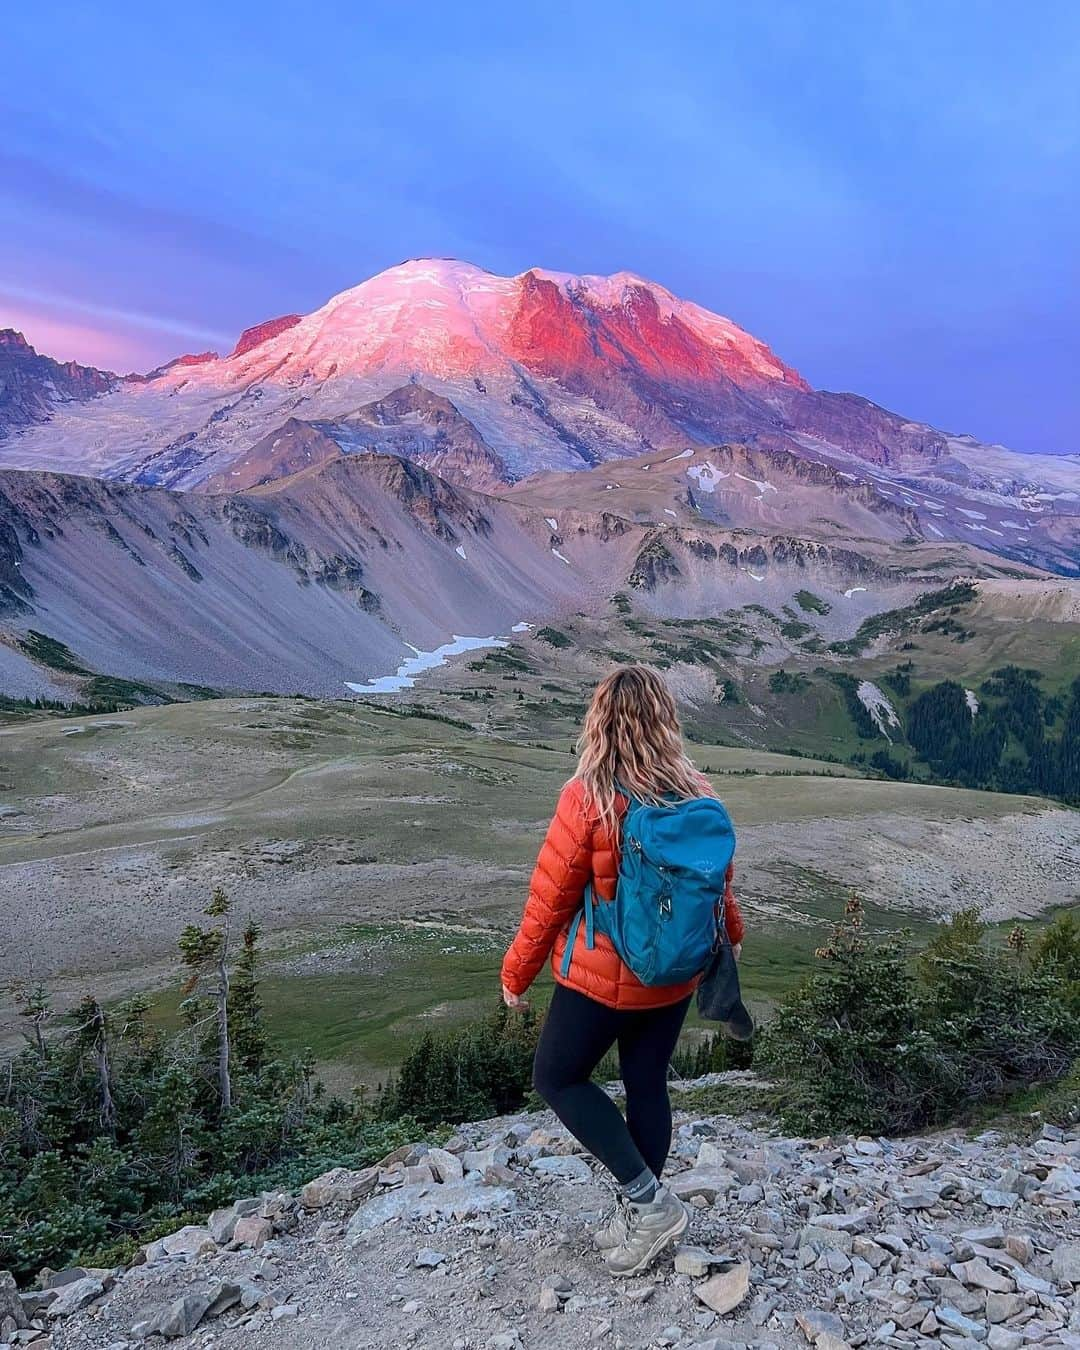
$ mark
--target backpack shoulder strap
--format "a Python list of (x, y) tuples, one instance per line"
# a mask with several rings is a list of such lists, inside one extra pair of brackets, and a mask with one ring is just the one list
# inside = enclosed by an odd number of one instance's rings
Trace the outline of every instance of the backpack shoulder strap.
[(568, 975), (579, 930), (583, 919), (585, 923), (586, 945), (587, 949), (592, 950), (594, 946), (594, 899), (593, 888), (590, 881), (585, 888), (582, 908), (578, 910), (571, 922), (560, 968), (560, 973), (564, 978)]

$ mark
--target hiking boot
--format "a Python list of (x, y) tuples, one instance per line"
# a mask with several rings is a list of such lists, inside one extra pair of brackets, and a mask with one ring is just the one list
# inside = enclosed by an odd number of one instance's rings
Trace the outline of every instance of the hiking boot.
[(597, 1230), (593, 1235), (594, 1246), (601, 1252), (607, 1252), (622, 1245), (626, 1238), (629, 1224), (627, 1209), (629, 1202), (620, 1198), (613, 1216), (607, 1224)]
[(643, 1272), (659, 1254), (686, 1230), (689, 1220), (688, 1212), (682, 1202), (669, 1191), (661, 1186), (651, 1202), (641, 1204), (630, 1202), (625, 1206), (627, 1229), (625, 1240), (618, 1246), (608, 1251), (605, 1260), (609, 1272), (616, 1277), (629, 1277)]

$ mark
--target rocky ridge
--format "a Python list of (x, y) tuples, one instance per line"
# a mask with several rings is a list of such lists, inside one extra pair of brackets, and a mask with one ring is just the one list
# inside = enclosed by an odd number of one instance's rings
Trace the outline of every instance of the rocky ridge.
[(29, 344), (21, 333), (13, 329), (0, 329), (0, 441), (10, 432), (16, 432), (49, 420), (56, 406), (74, 402), (83, 402), (115, 389), (121, 382), (120, 377), (110, 372), (80, 365), (74, 361), (62, 362), (40, 354)]
[(1080, 1345), (1080, 1130), (1045, 1125), (1040, 1136), (1024, 1143), (991, 1131), (971, 1138), (960, 1132), (899, 1140), (865, 1138), (795, 1139), (724, 1116), (703, 1117), (680, 1112), (667, 1182), (692, 1208), (687, 1239), (643, 1278), (613, 1282), (589, 1244), (589, 1233), (611, 1196), (592, 1166), (550, 1115), (524, 1115), (465, 1126), (442, 1147), (404, 1146), (372, 1168), (332, 1170), (296, 1193), (272, 1192), (240, 1201), (145, 1247), (129, 1270), (47, 1273), (40, 1289), (18, 1293), (0, 1276), (0, 1344), (46, 1350), (130, 1350), (142, 1344), (187, 1347), (415, 1346), (481, 1350), (598, 1346), (729, 1350), (870, 1347), (924, 1350), (1077, 1350)]

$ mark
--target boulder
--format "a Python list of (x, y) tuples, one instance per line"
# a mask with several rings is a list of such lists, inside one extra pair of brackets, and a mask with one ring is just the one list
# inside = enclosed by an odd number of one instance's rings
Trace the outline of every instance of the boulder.
[(436, 1180), (441, 1183), (446, 1183), (461, 1180), (464, 1174), (463, 1163), (461, 1159), (445, 1149), (434, 1147), (424, 1153), (421, 1162), (427, 1165)]
[(234, 1249), (248, 1248), (259, 1250), (273, 1235), (273, 1225), (270, 1219), (254, 1215), (239, 1219), (236, 1223), (230, 1247)]
[(308, 1182), (300, 1191), (300, 1203), (305, 1209), (315, 1210), (339, 1203), (355, 1204), (367, 1198), (374, 1190), (378, 1176), (378, 1169), (374, 1167), (357, 1170), (340, 1167), (331, 1170)]
[(514, 1193), (509, 1187), (488, 1186), (466, 1179), (461, 1182), (439, 1186), (400, 1187), (396, 1190), (371, 1197), (354, 1212), (346, 1228), (347, 1240), (354, 1242), (367, 1232), (390, 1221), (407, 1215), (414, 1218), (470, 1219), (482, 1214), (504, 1212), (513, 1208), (516, 1203)]
[(164, 1254), (170, 1256), (183, 1256), (194, 1258), (213, 1252), (217, 1249), (217, 1244), (206, 1226), (189, 1225), (160, 1240), (160, 1246)]
[(102, 1296), (105, 1291), (103, 1283), (94, 1277), (86, 1276), (61, 1287), (46, 1309), (47, 1316), (51, 1318), (67, 1317)]

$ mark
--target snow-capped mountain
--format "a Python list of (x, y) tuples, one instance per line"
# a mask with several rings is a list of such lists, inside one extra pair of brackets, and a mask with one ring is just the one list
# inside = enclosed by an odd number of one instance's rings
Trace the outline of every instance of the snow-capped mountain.
[[(533, 269), (515, 277), (499, 277), (462, 261), (426, 259), (406, 262), (340, 294), (308, 316), (287, 315), (249, 328), (229, 355), (179, 359), (142, 380), (127, 380), (89, 402), (56, 404), (48, 423), (30, 427), (0, 443), (0, 464), (89, 474), (147, 484), (218, 492), (254, 486), (326, 459), (339, 451), (391, 451), (417, 460), (453, 482), (491, 492), (541, 471), (581, 471), (611, 461), (726, 444), (742, 445), (760, 455), (794, 456), (825, 471), (837, 499), (875, 497), (908, 512), (908, 533), (922, 538), (964, 540), (1026, 562), (1067, 572), (1080, 570), (1080, 458), (1018, 455), (904, 419), (857, 396), (814, 390), (763, 343), (732, 322), (635, 275), (575, 276)], [(715, 495), (697, 493), (696, 504), (719, 508), (728, 488)], [(839, 508), (831, 517), (844, 527), (849, 513)]]

